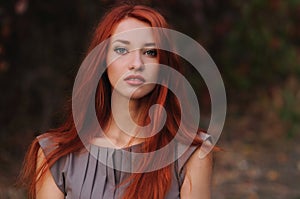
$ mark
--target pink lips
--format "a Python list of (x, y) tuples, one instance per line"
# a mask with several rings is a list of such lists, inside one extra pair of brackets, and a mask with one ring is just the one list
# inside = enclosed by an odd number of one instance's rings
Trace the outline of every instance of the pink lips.
[(124, 80), (130, 85), (134, 86), (138, 86), (144, 83), (145, 81), (145, 79), (140, 75), (131, 75), (127, 76)]

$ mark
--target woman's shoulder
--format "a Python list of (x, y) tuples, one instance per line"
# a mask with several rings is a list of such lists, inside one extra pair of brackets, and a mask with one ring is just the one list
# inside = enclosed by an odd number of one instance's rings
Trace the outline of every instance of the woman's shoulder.
[(63, 173), (64, 173), (68, 170), (70, 163), (70, 157), (73, 154), (69, 153), (61, 156), (59, 154), (62, 152), (56, 152), (59, 150), (57, 150), (59, 146), (57, 140), (56, 142), (55, 135), (54, 135), (50, 133), (44, 133), (37, 136), (36, 139), (39, 144), (40, 147), (38, 151), (38, 159), (40, 159), (40, 162), (46, 161), (49, 167), (49, 171), (57, 187), (64, 193), (65, 193), (64, 186), (64, 180)]
[(204, 198), (209, 198), (210, 192), (209, 193), (210, 187), (209, 189), (211, 179), (212, 161), (212, 153), (210, 152), (212, 148), (212, 137), (204, 132), (199, 135), (202, 141), (202, 144), (189, 146), (188, 148), (181, 158), (179, 159), (180, 177), (182, 183), (181, 190), (181, 197), (185, 197), (188, 198), (196, 196), (200, 194), (204, 196)]

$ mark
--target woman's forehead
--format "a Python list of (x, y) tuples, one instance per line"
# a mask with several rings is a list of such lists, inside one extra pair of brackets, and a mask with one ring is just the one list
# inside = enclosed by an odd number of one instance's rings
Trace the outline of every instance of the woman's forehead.
[(142, 21), (138, 20), (134, 18), (126, 18), (121, 21), (116, 27), (112, 34), (111, 41), (111, 43), (119, 41), (127, 41), (130, 43), (154, 43), (154, 38), (153, 31), (150, 25)]
[(139, 28), (144, 28), (151, 27), (148, 23), (144, 22), (132, 17), (127, 17), (119, 22), (116, 26), (115, 30), (114, 30), (113, 34), (115, 34), (126, 31)]

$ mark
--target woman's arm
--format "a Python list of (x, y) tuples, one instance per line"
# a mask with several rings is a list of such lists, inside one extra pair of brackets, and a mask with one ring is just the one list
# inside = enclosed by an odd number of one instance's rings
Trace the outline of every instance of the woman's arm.
[(186, 166), (186, 172), (183, 184), (181, 188), (181, 193), (180, 195), (181, 199), (210, 199), (211, 197), (211, 186), (212, 164), (212, 155), (211, 153), (207, 154), (203, 159), (199, 158), (199, 152), (203, 152), (201, 148), (200, 146), (200, 148), (196, 150), (190, 158), (185, 166)]
[[(52, 198), (59, 199), (64, 199), (64, 195), (61, 191), (57, 186), (49, 169), (47, 169), (43, 177), (38, 182), (36, 186), (36, 199), (54, 199)], [(38, 152), (37, 164), (37, 168), (39, 168), (45, 160), (45, 157), (43, 152), (41, 148), (40, 148)]]

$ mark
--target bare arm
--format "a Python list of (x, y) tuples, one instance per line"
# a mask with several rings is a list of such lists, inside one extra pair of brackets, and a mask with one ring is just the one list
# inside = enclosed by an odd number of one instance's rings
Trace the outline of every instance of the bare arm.
[(181, 188), (181, 194), (180, 198), (183, 199), (210, 199), (211, 197), (211, 186), (212, 164), (212, 155), (210, 152), (208, 155), (201, 159), (199, 158), (199, 154), (202, 149), (201, 150), (201, 147), (195, 151), (188, 161), (186, 165), (186, 172), (183, 184)]
[[(41, 180), (39, 180), (36, 186), (36, 199), (54, 199), (52, 198), (59, 199), (64, 199), (64, 195), (61, 191), (57, 186), (49, 169), (47, 169), (45, 174)], [(45, 159), (44, 153), (43, 152), (40, 147), (38, 153), (37, 168), (39, 168), (42, 164)]]

